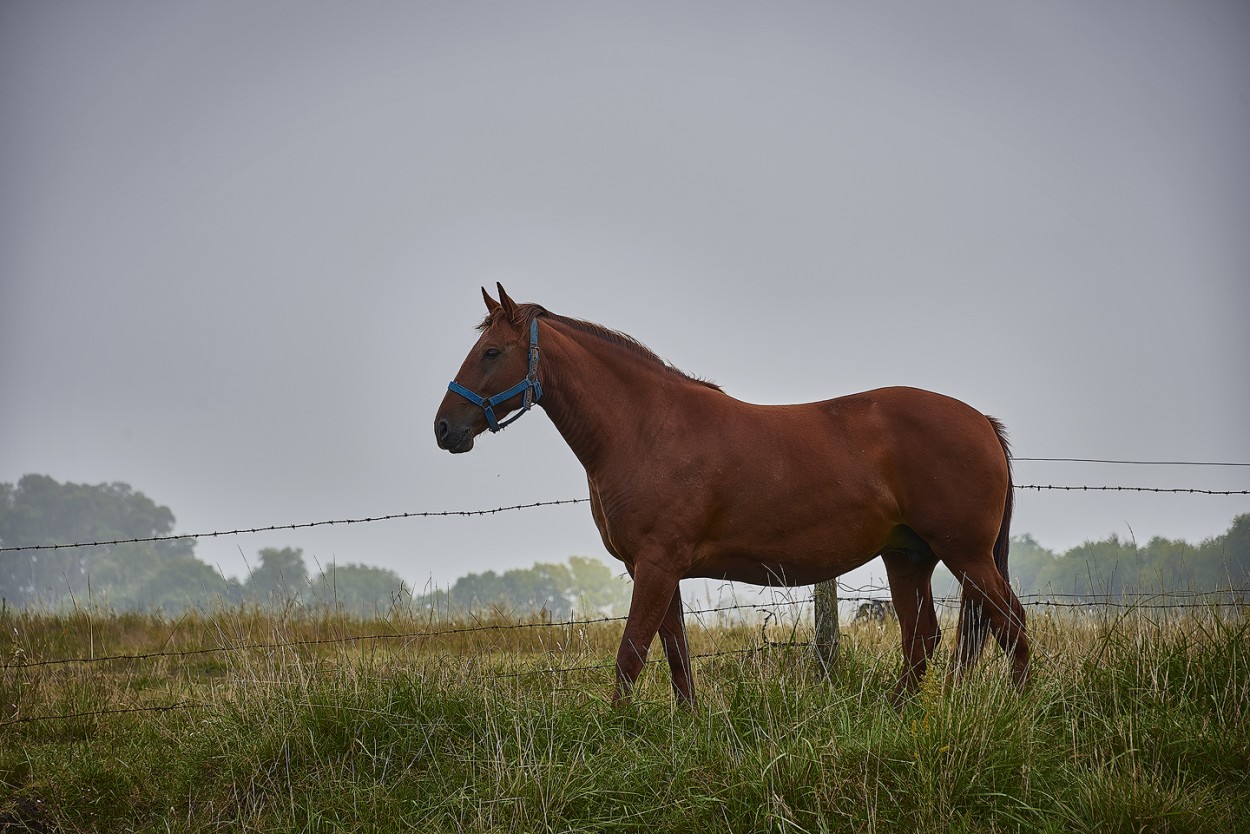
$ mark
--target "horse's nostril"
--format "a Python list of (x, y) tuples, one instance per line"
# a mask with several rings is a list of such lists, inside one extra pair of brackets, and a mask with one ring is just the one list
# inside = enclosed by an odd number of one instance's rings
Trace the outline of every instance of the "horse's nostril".
[(439, 440), (445, 440), (449, 431), (449, 426), (446, 420), (440, 420), (437, 426), (437, 436)]

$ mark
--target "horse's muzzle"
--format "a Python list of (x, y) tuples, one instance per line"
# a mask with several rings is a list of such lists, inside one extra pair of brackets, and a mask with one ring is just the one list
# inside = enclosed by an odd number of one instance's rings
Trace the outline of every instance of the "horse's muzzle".
[(438, 446), (454, 454), (468, 452), (473, 448), (475, 436), (470, 427), (460, 427), (454, 430), (446, 419), (439, 419), (435, 425), (435, 433)]

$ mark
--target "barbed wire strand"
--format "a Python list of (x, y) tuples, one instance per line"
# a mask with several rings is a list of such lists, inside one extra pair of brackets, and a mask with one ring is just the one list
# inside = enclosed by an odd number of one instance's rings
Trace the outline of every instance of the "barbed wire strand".
[(589, 498), (550, 500), (485, 509), (469, 510), (406, 512), (367, 517), (327, 520), (278, 525), (261, 526), (203, 533), (177, 534), (86, 542), (0, 547), (0, 552), (40, 550), (51, 550), (124, 544), (148, 543), (238, 535), (312, 528), (327, 526), (360, 524), (402, 519), (442, 517), (462, 517), (485, 516), (506, 512), (559, 505), (589, 503)]
[[(487, 516), (507, 512), (554, 506), (588, 503), (590, 498), (573, 498), (541, 501), (486, 509), (407, 512), (356, 518), (336, 519), (297, 523), (240, 528), (230, 530), (66, 543), (0, 546), (0, 553), (22, 551), (51, 551), (64, 549), (214, 538), (228, 536), (380, 522), (400, 519)], [(1126, 492), (1177, 494), (1196, 494), (1216, 496), (1250, 495), (1250, 490), (1216, 490), (1196, 488), (1166, 488), (1133, 486), (1091, 485), (1015, 484), (1015, 489), (1041, 491)]]
[[(378, 633), (327, 638), (311, 638), (301, 640), (216, 646), (193, 649), (132, 654), (103, 655), (96, 657), (82, 657), (60, 658), (6, 664), (5, 668), (30, 668), (77, 663), (81, 664), (175, 658), (209, 654), (251, 651), (274, 651), (282, 649), (381, 640), (415, 640), (500, 631), (583, 626), (614, 622), (626, 622), (625, 615), (599, 618), (527, 623), (497, 623), (469, 626), (461, 626), (431, 631)], [(790, 603), (773, 602), (730, 606), (696, 610), (686, 610), (686, 615), (697, 616), (725, 613), (740, 610), (770, 609)]]
[(1250, 495), (1250, 490), (1214, 490), (1195, 488), (1167, 488), (1128, 486), (1059, 485), (1015, 484), (1015, 489), (1041, 491), (1045, 490), (1066, 491), (1106, 491), (1152, 493), (1187, 494), (1220, 495), (1224, 496), (1237, 495)]
[(1012, 461), (1043, 462), (1066, 462), (1129, 465), (1150, 466), (1198, 466), (1221, 467), (1250, 467), (1250, 462), (1195, 461), (1153, 460), (1136, 460), (1102, 459), (1063, 457), (1024, 457), (1012, 456)]

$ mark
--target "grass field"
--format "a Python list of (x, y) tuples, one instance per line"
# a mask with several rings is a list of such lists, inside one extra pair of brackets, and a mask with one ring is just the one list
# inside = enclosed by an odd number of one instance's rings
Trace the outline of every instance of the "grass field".
[[(943, 688), (944, 655), (917, 696), (898, 710), (887, 699), (900, 666), (896, 628), (844, 624), (840, 657), (828, 677), (808, 647), (803, 626), (699, 626), (691, 629), (701, 703), (691, 711), (673, 706), (663, 662), (648, 666), (634, 706), (616, 711), (605, 703), (621, 623), (436, 622), (412, 616), (361, 622), (298, 612), (231, 611), (170, 621), (144, 615), (0, 613), (0, 831), (736, 831), (968, 831), (1250, 832), (1250, 615), (1245, 611), (1188, 610), (1183, 616), (1056, 614), (1035, 608), (1029, 623), (1036, 647), (1034, 681), (1022, 696), (1013, 690), (997, 649), (968, 681)], [(95, 662), (48, 663), (69, 657), (95, 657)]]

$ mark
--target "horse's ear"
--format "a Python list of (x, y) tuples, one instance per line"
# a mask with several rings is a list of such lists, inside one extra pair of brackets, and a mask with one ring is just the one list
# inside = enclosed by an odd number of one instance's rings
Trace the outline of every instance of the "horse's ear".
[(515, 318), (516, 304), (507, 294), (502, 284), (497, 282), (497, 288), (499, 296), (499, 300), (505, 315), (510, 321)]
[(490, 297), (484, 287), (482, 289), (482, 295), (489, 314), (492, 314), (502, 306), (496, 301)]

